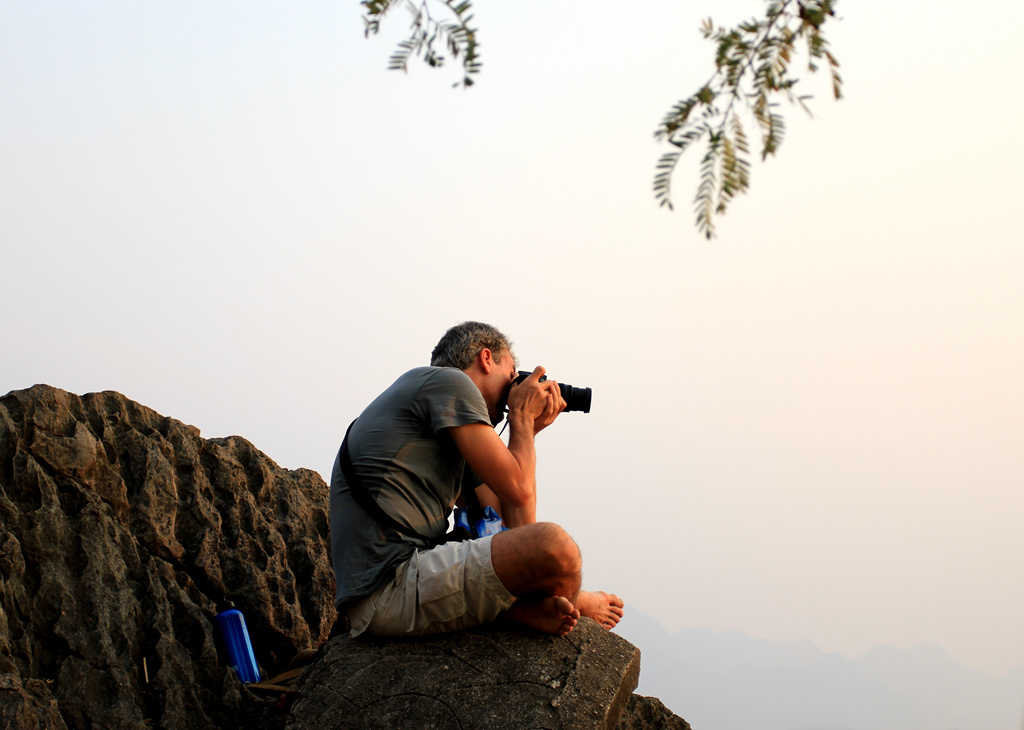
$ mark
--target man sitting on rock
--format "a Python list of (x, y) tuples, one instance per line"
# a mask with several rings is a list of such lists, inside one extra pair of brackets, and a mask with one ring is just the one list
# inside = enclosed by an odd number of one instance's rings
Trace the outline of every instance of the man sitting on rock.
[[(515, 386), (516, 364), (509, 340), (493, 326), (467, 321), (448, 330), (432, 353), (431, 365), (406, 372), (362, 412), (347, 434), (348, 467), (340, 451), (332, 472), (330, 508), (333, 562), (340, 619), (347, 617), (352, 637), (365, 632), (378, 635), (408, 636), (451, 631), (493, 621), (501, 615), (548, 634), (565, 636), (583, 614), (610, 630), (623, 615), (623, 602), (615, 595), (581, 591), (581, 553), (566, 531), (552, 523), (536, 522), (535, 435), (553, 422), (566, 405), (554, 380), (541, 381), (542, 366)], [(435, 545), (447, 530), (449, 514), (459, 494), (465, 471), (468, 487), (480, 481), (481, 502), (497, 508), (509, 530), (488, 537)], [(345, 476), (346, 470), (361, 485), (384, 514), (404, 528), (401, 532), (379, 521), (357, 502)], [(501, 422), (507, 404), (510, 440), (507, 447), (492, 427)]]

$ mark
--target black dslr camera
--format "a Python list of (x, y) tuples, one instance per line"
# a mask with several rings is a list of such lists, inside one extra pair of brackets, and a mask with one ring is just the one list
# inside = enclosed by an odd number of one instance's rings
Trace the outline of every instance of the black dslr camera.
[[(585, 413), (589, 413), (591, 407), (592, 391), (590, 387), (583, 388), (571, 386), (565, 383), (559, 382), (558, 385), (561, 395), (566, 404), (564, 412), (573, 411), (580, 411)], [(517, 384), (533, 373), (526, 371), (518, 371), (518, 377), (513, 381), (513, 385)], [(547, 375), (540, 377), (540, 382), (546, 381)]]

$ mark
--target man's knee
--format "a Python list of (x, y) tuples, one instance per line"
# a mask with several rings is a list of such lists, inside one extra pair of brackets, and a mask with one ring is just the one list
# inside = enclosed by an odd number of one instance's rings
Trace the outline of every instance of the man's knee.
[(569, 595), (578, 590), (582, 564), (579, 548), (565, 530), (553, 523), (534, 523), (496, 534), (492, 542), (492, 564), (499, 579), (508, 591), (517, 597), (535, 591), (544, 591), (556, 595)]
[(555, 523), (535, 523), (538, 530), (538, 541), (542, 558), (545, 562), (549, 573), (566, 576), (573, 576), (581, 572), (582, 564), (581, 553), (576, 543), (566, 531)]

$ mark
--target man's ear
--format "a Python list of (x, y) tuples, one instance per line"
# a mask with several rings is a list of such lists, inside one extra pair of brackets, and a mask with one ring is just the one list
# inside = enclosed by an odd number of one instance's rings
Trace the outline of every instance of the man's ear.
[(478, 355), (478, 361), (485, 374), (489, 374), (496, 364), (492, 352), (489, 348), (483, 348)]

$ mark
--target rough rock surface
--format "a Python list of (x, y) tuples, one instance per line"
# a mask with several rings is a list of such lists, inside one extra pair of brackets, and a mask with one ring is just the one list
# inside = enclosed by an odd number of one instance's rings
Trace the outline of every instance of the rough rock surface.
[(616, 728), (639, 678), (640, 652), (635, 646), (586, 618), (566, 637), (558, 638), (511, 626), (486, 627), (448, 635), (402, 641), (341, 636), (332, 639), (301, 679), (302, 697), (293, 708), (287, 726), (288, 730), (358, 730), (364, 728), (484, 728), (491, 730), (522, 728), (574, 729), (593, 728)]
[(327, 486), (315, 471), (285, 471), (241, 437), (203, 440), (197, 430), (109, 391), (79, 397), (45, 385), (0, 397), (0, 726), (19, 728), (141, 728), (148, 724), (166, 728), (249, 727), (263, 709), (219, 659), (212, 626), (217, 604), (227, 596), (245, 613), (262, 669), (272, 674), (299, 651), (325, 641), (334, 620), (333, 579), (328, 560)]
[(691, 730), (689, 723), (673, 713), (657, 698), (649, 697), (635, 694), (631, 696), (616, 730)]

